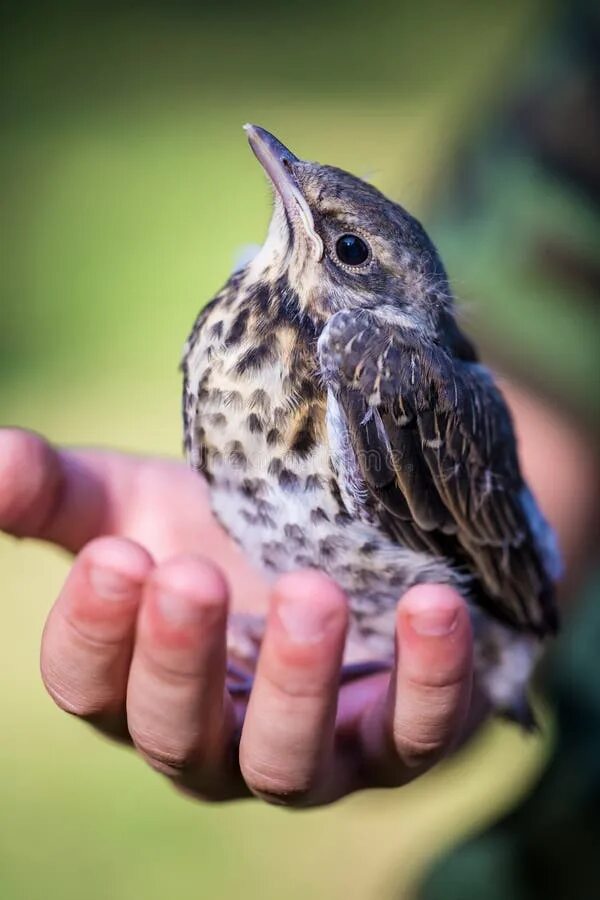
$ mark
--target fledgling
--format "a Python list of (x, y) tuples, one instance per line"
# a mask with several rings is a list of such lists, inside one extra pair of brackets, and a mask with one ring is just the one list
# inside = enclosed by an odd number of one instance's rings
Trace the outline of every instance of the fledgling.
[(188, 340), (183, 363), (185, 444), (190, 464), (208, 479), (215, 515), (253, 560), (271, 575), (311, 566), (327, 572), (348, 593), (351, 615), (345, 662), (393, 660), (395, 606), (408, 587), (424, 582), (453, 584), (469, 602), (475, 634), (475, 663), (478, 680), (496, 709), (526, 725), (531, 721), (525, 690), (541, 640), (558, 629), (553, 584), (561, 568), (554, 537), (521, 475), (510, 414), (490, 374), (458, 326), (447, 276), (433, 244), (417, 221), (373, 187), (341, 169), (300, 160), (264, 129), (249, 124), (246, 129), (251, 147), (275, 188), (274, 212), (264, 247), (199, 314)]

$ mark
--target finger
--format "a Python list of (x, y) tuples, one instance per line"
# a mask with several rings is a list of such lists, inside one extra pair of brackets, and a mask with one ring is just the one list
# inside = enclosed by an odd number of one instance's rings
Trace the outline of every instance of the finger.
[(77, 550), (100, 532), (106, 516), (102, 486), (79, 463), (76, 456), (66, 452), (60, 453), (42, 438), (33, 433), (15, 429), (1, 429), (0, 434), (0, 528), (18, 537), (37, 537), (55, 541), (73, 550)]
[(368, 758), (375, 763), (383, 780), (398, 783), (409, 780), (431, 766), (450, 750), (459, 737), (469, 709), (472, 683), (472, 636), (469, 612), (465, 602), (454, 589), (443, 585), (421, 585), (408, 591), (398, 606), (397, 621), (397, 663), (387, 696), (382, 698), (365, 718), (363, 733)]
[(229, 697), (225, 695), (226, 637), (228, 594), (226, 582), (217, 568), (198, 558), (186, 556), (168, 561), (156, 569), (147, 586), (140, 615), (127, 695), (128, 728), (136, 746), (152, 766), (173, 779), (208, 795), (221, 790), (219, 774), (234, 728), (233, 706)]
[[(0, 529), (18, 537), (32, 537), (52, 542), (76, 553), (96, 536), (112, 533), (134, 534), (143, 544), (160, 550), (173, 552), (173, 546), (187, 547), (201, 526), (208, 528), (211, 523), (205, 485), (201, 478), (193, 476), (184, 466), (168, 460), (148, 459), (109, 452), (57, 449), (36, 434), (18, 429), (0, 429)], [(179, 509), (177, 520), (166, 529), (155, 509)], [(192, 516), (194, 529), (188, 527)]]
[(276, 586), (241, 738), (240, 763), (245, 780), (252, 792), (272, 802), (298, 805), (318, 801), (324, 786), (321, 778), (331, 754), (339, 675), (347, 624), (346, 600), (341, 590), (323, 574), (314, 570), (283, 576)]
[(143, 584), (154, 563), (143, 548), (123, 538), (100, 538), (88, 545), (79, 555), (49, 616), (43, 633), (41, 653), (41, 672), (45, 686), (59, 707), (73, 714), (89, 719), (105, 732), (121, 736), (125, 735), (124, 716), (127, 680), (136, 620)]

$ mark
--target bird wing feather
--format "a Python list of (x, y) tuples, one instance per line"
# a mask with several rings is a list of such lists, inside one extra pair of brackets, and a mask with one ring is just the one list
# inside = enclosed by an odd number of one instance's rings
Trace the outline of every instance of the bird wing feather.
[(342, 411), (370, 503), (384, 529), (405, 546), (451, 559), (458, 568), (472, 575), (475, 599), (502, 622), (542, 635), (556, 630), (558, 624), (550, 567), (538, 542), (531, 519), (531, 498), (521, 476), (511, 418), (505, 403), (486, 368), (478, 364), (471, 346), (454, 325), (453, 338), (445, 346), (423, 339), (418, 331), (371, 311), (341, 310), (330, 319), (318, 342), (322, 376)]

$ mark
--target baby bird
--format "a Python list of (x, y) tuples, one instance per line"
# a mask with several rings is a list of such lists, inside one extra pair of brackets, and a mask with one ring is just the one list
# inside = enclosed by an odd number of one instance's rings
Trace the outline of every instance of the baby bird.
[(338, 168), (300, 160), (264, 128), (246, 125), (250, 145), (274, 187), (274, 210), (266, 241), (254, 259), (234, 275), (198, 316), (187, 342), (183, 363), (185, 448), (191, 465), (208, 480), (215, 516), (251, 558), (271, 576), (301, 567), (319, 568), (335, 579), (349, 597), (351, 620), (346, 649), (346, 664), (393, 661), (395, 608), (404, 591), (419, 583), (449, 583), (457, 588), (469, 604), (475, 636), (475, 671), (479, 684), (497, 711), (530, 727), (533, 722), (525, 691), (541, 641), (558, 627), (553, 584), (561, 568), (555, 539), (521, 475), (510, 414), (489, 371), (478, 360), (476, 350), (457, 324), (452, 292), (438, 253), (419, 222), (369, 184)]

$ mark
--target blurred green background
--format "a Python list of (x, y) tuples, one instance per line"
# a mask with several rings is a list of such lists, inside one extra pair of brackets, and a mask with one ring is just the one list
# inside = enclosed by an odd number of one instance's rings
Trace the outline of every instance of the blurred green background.
[[(369, 178), (417, 214), (424, 212), (443, 165), (459, 144), (463, 131), (505, 81), (547, 12), (547, 4), (530, 0), (495, 3), (321, 3), (309, 0), (298, 5), (222, 3), (205, 9), (193, 3), (4, 5), (1, 42), (0, 251), (0, 423), (32, 427), (59, 441), (180, 454), (178, 358), (195, 312), (226, 279), (240, 246), (262, 240), (269, 214), (268, 188), (244, 140), (241, 123), (254, 120), (279, 134), (298, 154), (334, 163)], [(0, 897), (5, 898), (196, 898), (405, 897), (424, 867), (441, 849), (495, 817), (534, 781), (545, 759), (545, 743), (494, 723), (466, 752), (406, 789), (363, 794), (321, 811), (292, 813), (248, 801), (215, 808), (183, 800), (128, 752), (97, 739), (81, 724), (55, 711), (38, 680), (38, 645), (46, 612), (66, 572), (68, 560), (53, 550), (0, 538), (3, 605), (0, 768)]]

